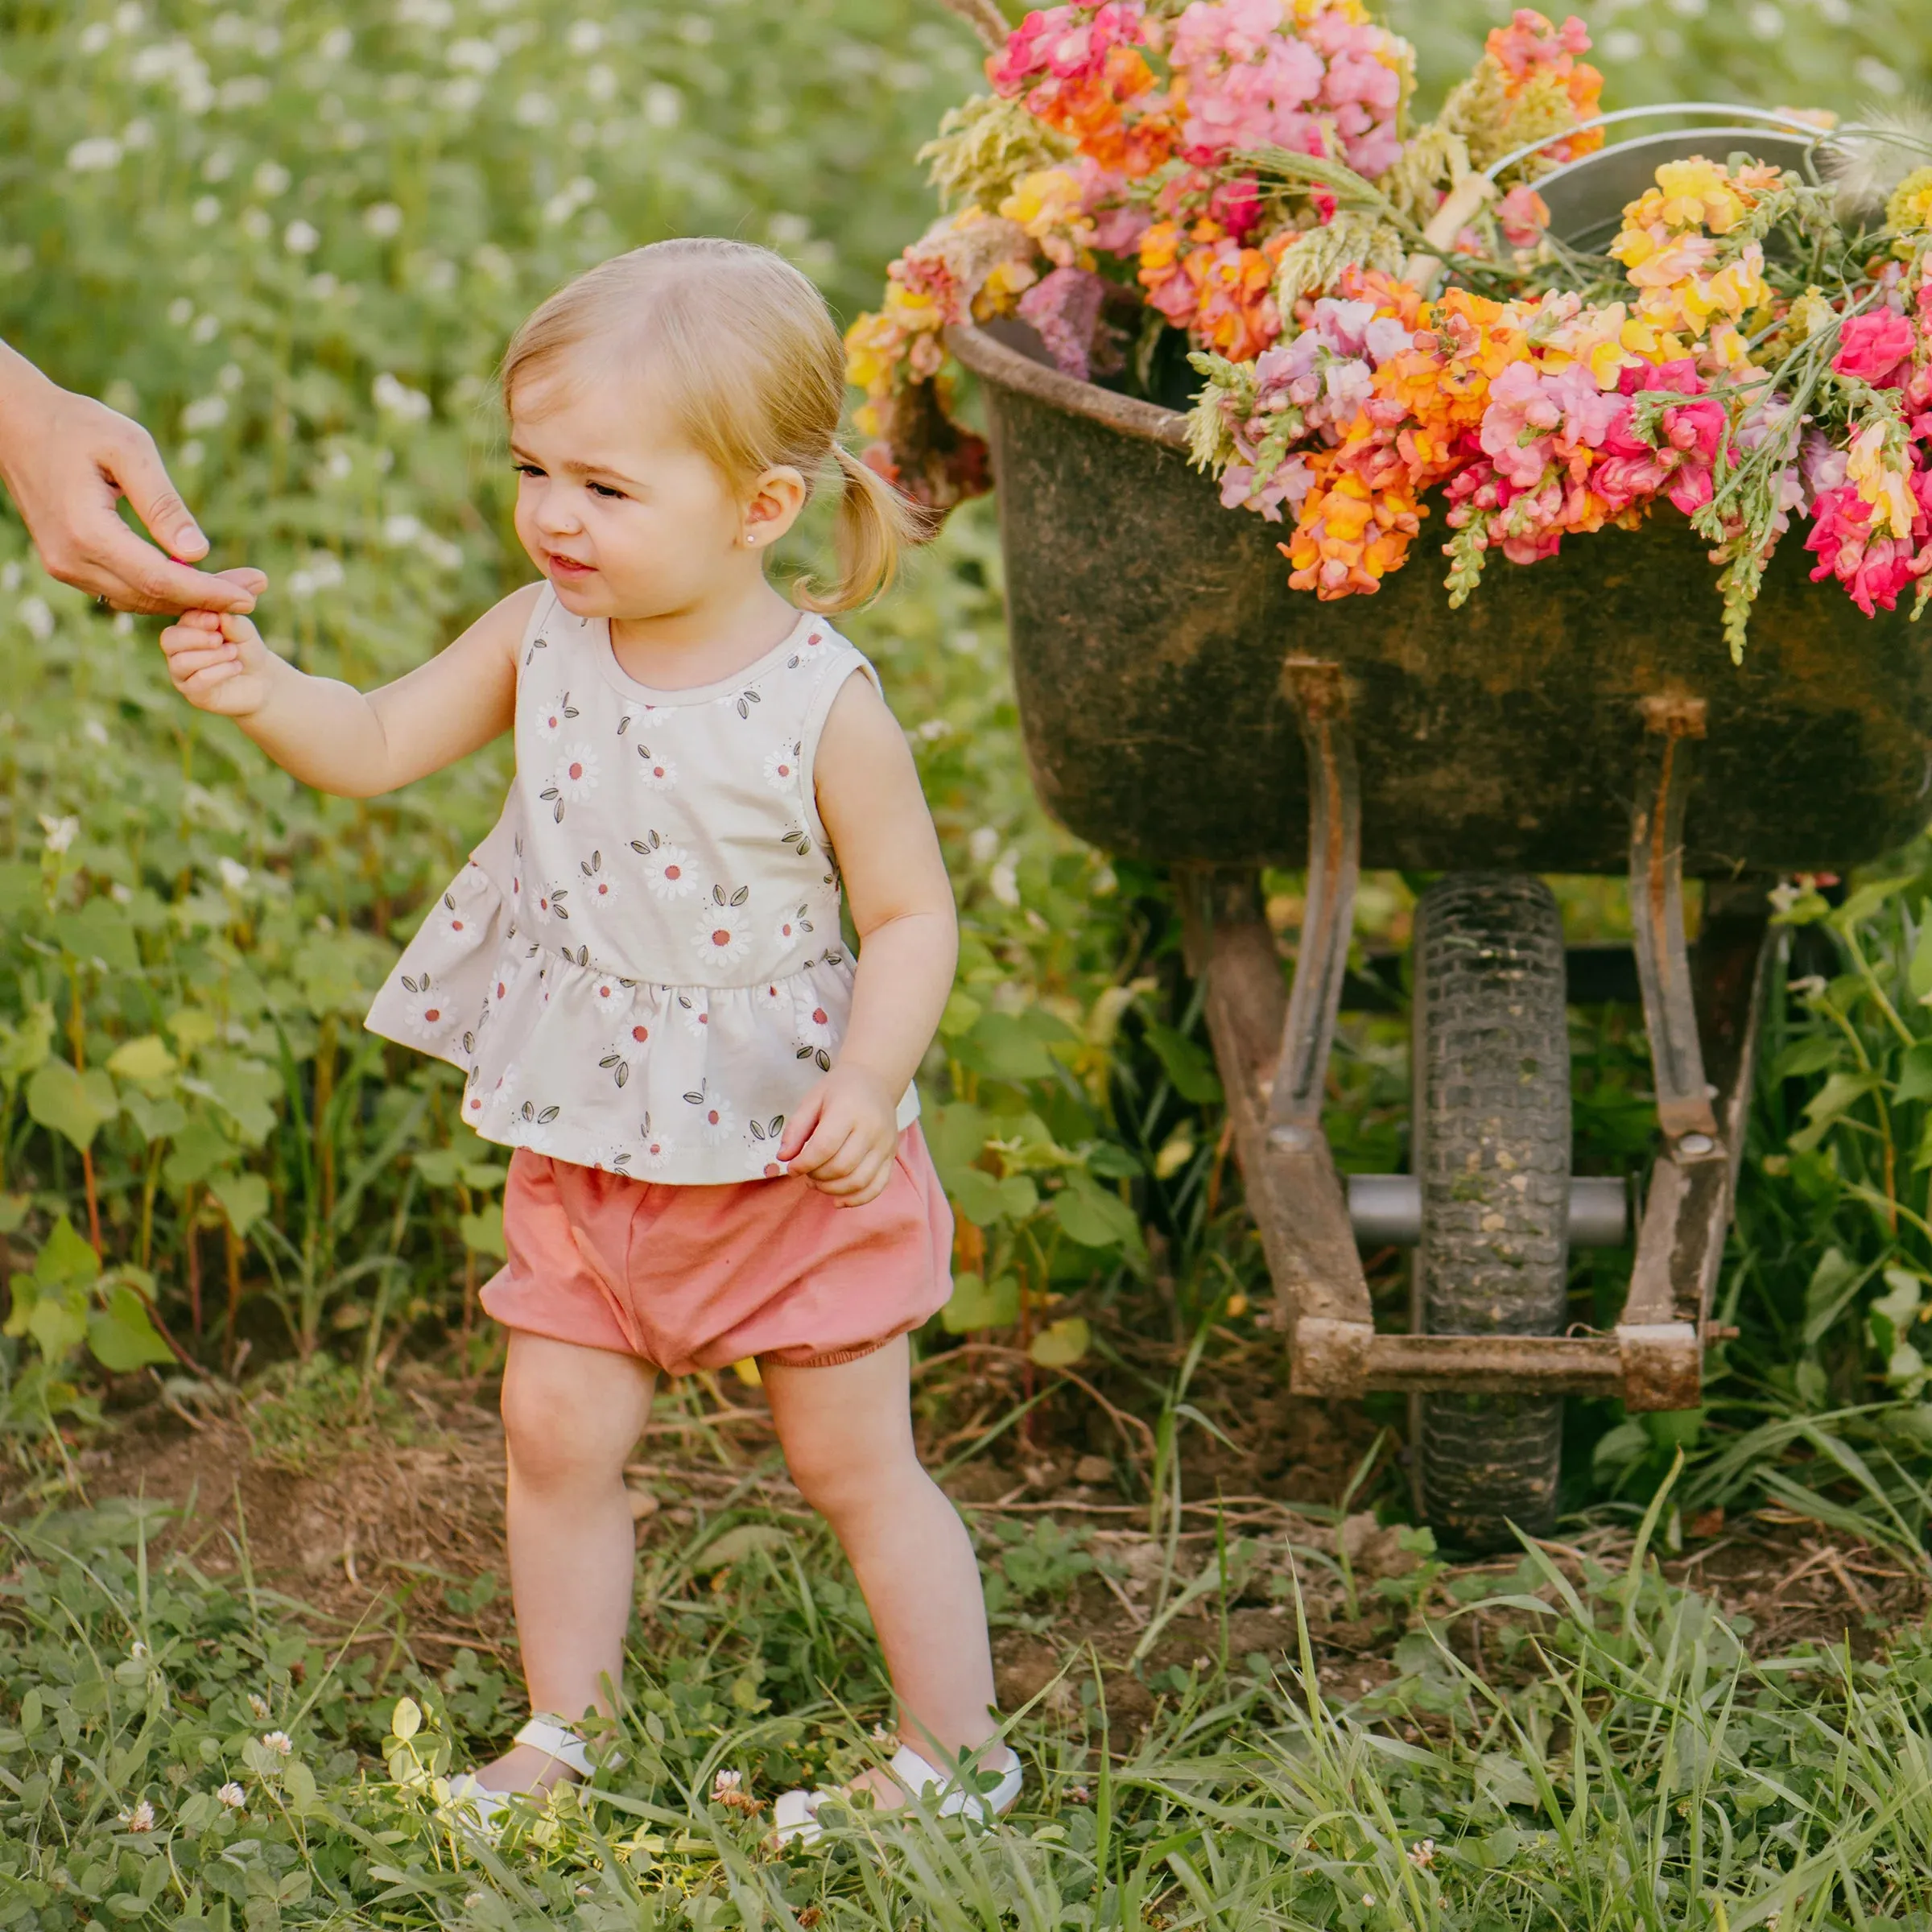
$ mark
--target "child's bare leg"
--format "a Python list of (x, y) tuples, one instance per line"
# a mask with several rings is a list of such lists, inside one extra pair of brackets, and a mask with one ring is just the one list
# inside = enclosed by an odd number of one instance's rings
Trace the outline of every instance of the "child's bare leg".
[[(617, 1684), (634, 1586), (634, 1524), (622, 1480), (623, 1467), (647, 1419), (654, 1377), (647, 1365), (623, 1355), (512, 1331), (501, 1400), (508, 1451), (507, 1541), (513, 1600), (531, 1708), (572, 1722), (590, 1707), (609, 1708), (601, 1683)], [(530, 1746), (516, 1746), (477, 1773), (487, 1789), (533, 1790), (555, 1781), (561, 1768)]]
[[(919, 1461), (913, 1442), (909, 1402), (909, 1344), (904, 1337), (851, 1363), (814, 1368), (764, 1365), (762, 1377), (787, 1463), (802, 1494), (830, 1522), (856, 1573), (881, 1643), (898, 1702), (903, 1740), (929, 1759), (947, 1759), (985, 1744), (998, 1728), (991, 1712), (995, 1695), (981, 1579), (964, 1523)], [(903, 1801), (903, 1791), (881, 1773), (866, 1777), (884, 1806)], [(996, 1746), (987, 1761), (1002, 1768), (1013, 1761), (1003, 1746)]]

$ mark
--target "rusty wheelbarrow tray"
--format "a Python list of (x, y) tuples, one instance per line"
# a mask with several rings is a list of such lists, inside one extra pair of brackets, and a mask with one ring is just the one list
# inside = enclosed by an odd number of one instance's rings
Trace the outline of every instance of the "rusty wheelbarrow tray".
[[(1767, 888), (1777, 872), (1847, 867), (1903, 841), (1925, 824), (1932, 782), (1932, 664), (1903, 614), (1868, 621), (1836, 588), (1814, 588), (1799, 542), (1787, 539), (1765, 578), (1746, 663), (1730, 663), (1706, 547), (1674, 515), (1588, 538), (1527, 570), (1497, 561), (1462, 612), (1447, 610), (1429, 521), (1408, 564), (1373, 597), (1324, 604), (1288, 588), (1278, 526), (1222, 508), (1214, 482), (1188, 466), (1181, 415), (1067, 377), (1022, 351), (1028, 331), (956, 328), (951, 347), (980, 382), (997, 480), (1015, 681), (1033, 779), (1048, 811), (1080, 836), (1174, 870), (1246, 1183), (1290, 1344), (1293, 1390), (1337, 1398), (1379, 1389), (1509, 1396), (1618, 1395), (1632, 1410), (1695, 1407), (1736, 1181), (1769, 956)], [(1342, 993), (1359, 867), (1627, 873), (1663, 1141), (1648, 1189), (1625, 1311), (1610, 1333), (1524, 1332), (1505, 1307), (1480, 1332), (1377, 1334), (1346, 1194), (1319, 1124), (1327, 1061)], [(1289, 993), (1259, 904), (1259, 866), (1307, 865), (1306, 921)], [(1685, 873), (1708, 881), (1695, 956), (1685, 943)], [(1493, 1534), (1464, 1513), (1465, 1541)]]

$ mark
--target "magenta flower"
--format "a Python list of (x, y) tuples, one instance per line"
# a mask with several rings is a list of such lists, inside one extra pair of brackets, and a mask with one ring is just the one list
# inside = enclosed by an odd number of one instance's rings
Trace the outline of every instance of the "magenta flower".
[(1896, 387), (1909, 373), (1909, 365), (1916, 344), (1915, 331), (1905, 316), (1883, 308), (1854, 316), (1842, 327), (1839, 350), (1833, 360), (1832, 369), (1841, 375), (1861, 380), (1877, 387)]

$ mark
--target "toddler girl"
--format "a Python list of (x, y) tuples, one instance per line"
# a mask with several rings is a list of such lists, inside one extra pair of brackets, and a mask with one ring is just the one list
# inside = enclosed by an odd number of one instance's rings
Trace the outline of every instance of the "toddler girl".
[[(589, 1768), (578, 1721), (609, 1711), (631, 1600), (634, 1536), (622, 1469), (646, 1418), (655, 1379), (756, 1357), (790, 1471), (852, 1562), (890, 1670), (903, 1742), (890, 1767), (862, 1780), (882, 1809), (931, 1791), (942, 1810), (983, 1816), (1018, 1796), (1018, 1762), (998, 1740), (983, 1596), (965, 1528), (915, 1458), (909, 1417), (907, 1335), (947, 1299), (952, 1218), (919, 1130), (912, 1080), (948, 993), (957, 948), (952, 896), (911, 759), (866, 660), (824, 620), (882, 588), (906, 530), (902, 500), (836, 440), (844, 384), (839, 335), (812, 284), (770, 251), (720, 240), (654, 244), (602, 264), (547, 300), (514, 336), (502, 365), (520, 539), (543, 579), (505, 599), (429, 663), (369, 695), (300, 672), (267, 650), (247, 619), (193, 612), (162, 637), (175, 687), (194, 705), (227, 716), (299, 780), (344, 796), (386, 794), (514, 730), (518, 770), (502, 819), (440, 898), (373, 1005), (368, 1026), (463, 1068), (462, 1115), (480, 1135), (514, 1146), (504, 1207), (507, 1263), (483, 1290), (483, 1306), (510, 1331), (502, 1401), (508, 1447), (507, 1542), (515, 1612), (534, 1716), (510, 1750), (456, 1786), (487, 1823), (518, 1793)], [(763, 560), (834, 467), (843, 475), (838, 585), (786, 601), (766, 579)], [(779, 1799), (780, 1834), (813, 1838), (819, 1792)], [(855, 968), (841, 936), (841, 880), (861, 946)]]

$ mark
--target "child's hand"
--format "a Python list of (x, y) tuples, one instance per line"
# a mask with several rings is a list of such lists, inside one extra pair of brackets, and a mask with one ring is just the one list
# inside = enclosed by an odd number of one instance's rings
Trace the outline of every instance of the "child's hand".
[(837, 1066), (811, 1091), (788, 1123), (778, 1154), (793, 1173), (803, 1175), (815, 1187), (848, 1207), (861, 1206), (882, 1192), (890, 1178), (898, 1137), (896, 1114), (898, 1097), (877, 1074), (863, 1066)]
[(159, 640), (175, 687), (189, 703), (204, 711), (233, 718), (244, 718), (260, 709), (268, 699), (273, 659), (252, 622), (246, 617), (198, 609), (184, 613), (179, 622), (164, 630)]

